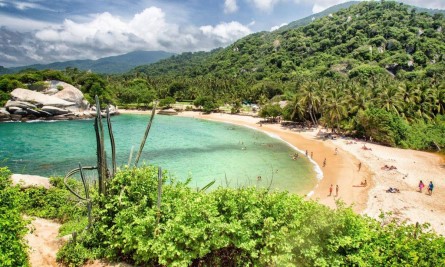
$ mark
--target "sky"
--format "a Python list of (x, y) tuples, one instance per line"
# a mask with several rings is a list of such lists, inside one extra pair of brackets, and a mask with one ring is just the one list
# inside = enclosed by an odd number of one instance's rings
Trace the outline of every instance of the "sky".
[[(81, 59), (93, 59), (122, 54), (138, 50), (153, 51), (160, 50), (177, 53), (200, 51), (207, 51), (219, 47), (224, 47), (249, 34), (260, 31), (269, 31), (291, 22), (318, 12), (348, 0), (131, 0), (6, 0), (0, 0), (0, 66), (8, 67)], [(408, 4), (430, 8), (445, 9), (445, 0), (401, 0)]]

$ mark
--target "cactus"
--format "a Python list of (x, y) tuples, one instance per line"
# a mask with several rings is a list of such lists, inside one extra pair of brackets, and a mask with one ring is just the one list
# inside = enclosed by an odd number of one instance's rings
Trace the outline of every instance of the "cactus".
[[(98, 187), (99, 195), (107, 195), (107, 184), (109, 180), (113, 178), (117, 171), (116, 162), (116, 158), (115, 143), (110, 116), (109, 107), (107, 105), (106, 114), (107, 125), (111, 146), (111, 162), (112, 168), (110, 171), (107, 166), (107, 161), (104, 140), (104, 128), (102, 122), (102, 117), (99, 100), (97, 96), (95, 96), (96, 106), (96, 117), (94, 123), (94, 127), (96, 135), (96, 143), (97, 147), (96, 151), (97, 155), (97, 166), (92, 166), (82, 167), (79, 162), (79, 167), (68, 172), (64, 178), (65, 187), (73, 194), (82, 201), (87, 202), (88, 216), (88, 228), (90, 228), (92, 223), (92, 204), (89, 193), (89, 185), (86, 180), (84, 173), (84, 170), (97, 170), (98, 176)], [(85, 193), (85, 196), (82, 196), (68, 185), (67, 180), (76, 173), (80, 173), (81, 178)], [(143, 138), (135, 161), (134, 166), (137, 166), (139, 160), (154, 118), (156, 106), (155, 104)], [(162, 169), (159, 167), (158, 178), (158, 202), (157, 206), (158, 210), (157, 220), (159, 223), (160, 215), (160, 211), (162, 188)], [(128, 164), (130, 165), (133, 152), (133, 147), (131, 153)]]

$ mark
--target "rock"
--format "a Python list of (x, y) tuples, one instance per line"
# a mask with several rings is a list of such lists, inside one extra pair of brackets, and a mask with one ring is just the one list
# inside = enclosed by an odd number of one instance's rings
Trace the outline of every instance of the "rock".
[(4, 108), (0, 108), (0, 117), (4, 116), (8, 116), (11, 114)]
[(19, 174), (13, 174), (11, 177), (14, 186), (15, 185), (20, 185), (21, 188), (25, 188), (41, 186), (48, 189), (52, 186), (49, 182), (49, 179), (45, 177), (35, 175)]
[(11, 114), (10, 116), (11, 120), (16, 121), (21, 121), (22, 117), (21, 115)]
[(0, 108), (0, 122), (3, 122), (11, 120), (10, 113), (3, 108)]
[(8, 107), (7, 110), (10, 114), (15, 114), (16, 111), (19, 111), (23, 109), (19, 107)]
[(45, 106), (64, 107), (75, 106), (76, 104), (77, 103), (67, 101), (54, 96), (49, 96), (39, 92), (32, 91), (27, 89), (17, 88), (11, 92), (12, 100), (18, 101), (35, 103), (37, 107)]
[(52, 106), (43, 106), (41, 110), (49, 113), (53, 115), (62, 115), (70, 113), (70, 111), (65, 109), (60, 108)]
[(31, 108), (29, 109), (34, 109), (38, 108), (34, 105), (30, 103), (21, 101), (16, 101), (8, 100), (6, 104), (5, 105), (6, 108), (13, 107), (17, 107), (25, 109)]
[(49, 117), (54, 115), (46, 111), (40, 110), (39, 112), (41, 116), (45, 117)]
[(166, 109), (164, 110), (160, 110), (156, 113), (158, 114), (165, 115), (176, 115), (179, 113), (176, 110), (172, 109)]
[(84, 98), (83, 94), (80, 90), (73, 86), (64, 82), (58, 81), (51, 81), (51, 86), (53, 86), (53, 83), (56, 87), (61, 85), (64, 89), (56, 93), (54, 96), (67, 101), (71, 102), (76, 103), (76, 105), (82, 109), (86, 109), (88, 108), (86, 104), (85, 102), (84, 104)]
[(53, 95), (59, 92), (59, 90), (55, 88), (49, 88), (43, 92), (48, 95)]
[(20, 115), (24, 116), (29, 114), (28, 113), (26, 110), (19, 108), (12, 113), (16, 115)]
[(53, 116), (47, 119), (54, 120), (68, 120), (68, 118), (64, 115), (55, 115), (57, 116)]
[(41, 116), (41, 112), (36, 110), (30, 109), (26, 109), (26, 111), (27, 111), (29, 115), (33, 115), (34, 116), (39, 117)]

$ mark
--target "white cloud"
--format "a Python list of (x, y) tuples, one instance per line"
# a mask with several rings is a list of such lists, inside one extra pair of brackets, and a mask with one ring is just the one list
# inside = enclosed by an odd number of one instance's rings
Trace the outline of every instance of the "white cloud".
[(255, 7), (263, 11), (268, 11), (270, 12), (276, 4), (277, 4), (281, 1), (286, 1), (284, 0), (248, 0), (251, 1), (254, 5)]
[(235, 0), (225, 0), (224, 5), (224, 12), (227, 13), (233, 13), (237, 11), (238, 10), (237, 1)]
[(243, 25), (238, 22), (233, 21), (229, 23), (221, 23), (215, 26), (208, 25), (200, 27), (200, 29), (204, 35), (213, 39), (213, 38), (217, 40), (222, 43), (229, 43), (234, 41), (251, 33), (251, 30), (247, 27)]
[(208, 50), (218, 47), (228, 45), (238, 39), (252, 32), (248, 26), (235, 21), (229, 22), (222, 22), (216, 25), (207, 25), (199, 27), (192, 25), (181, 25), (170, 22), (162, 9), (155, 7), (150, 7), (135, 15), (127, 21), (108, 12), (94, 15), (89, 21), (77, 22), (67, 19), (60, 25), (48, 27), (35, 33), (35, 37), (41, 44), (41, 53), (54, 56), (64, 57), (64, 59), (85, 58), (95, 58), (124, 53), (136, 50), (163, 50), (173, 52)]
[(2, 52), (0, 52), (0, 60), (3, 61), (10, 61), (17, 62), (18, 60), (18, 58), (14, 56), (6, 54)]
[(47, 22), (36, 20), (30, 19), (11, 16), (5, 15), (0, 14), (0, 27), (4, 26), (5, 27), (19, 31), (30, 31), (38, 29), (40, 29), (54, 25), (54, 24)]
[(270, 31), (274, 31), (288, 24), (289, 23), (282, 23), (282, 24), (271, 27)]

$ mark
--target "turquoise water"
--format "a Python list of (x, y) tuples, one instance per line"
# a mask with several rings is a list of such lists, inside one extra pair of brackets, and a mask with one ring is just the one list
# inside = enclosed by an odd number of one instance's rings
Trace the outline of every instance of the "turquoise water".
[[(260, 132), (243, 127), (197, 119), (158, 115), (155, 118), (140, 161), (142, 163), (158, 165), (167, 170), (180, 180), (192, 177), (191, 187), (201, 187), (216, 179), (216, 185), (235, 187), (252, 185), (266, 187), (272, 182), (272, 188), (303, 194), (307, 193), (314, 187), (316, 180), (312, 164), (302, 155), (295, 161), (289, 156), (296, 152), (285, 143)], [(22, 123), (18, 122), (0, 123), (0, 166), (8, 166), (13, 172), (47, 176), (56, 175), (63, 175), (80, 164), (84, 166), (96, 164), (95, 135), (92, 119), (80, 121), (67, 121)], [(134, 153), (138, 150), (149, 116), (145, 115), (122, 115), (111, 118), (116, 143), (118, 167), (127, 164), (131, 149), (134, 145)], [(106, 154), (111, 155), (109, 147)], [(256, 179), (261, 175), (261, 180)]]

